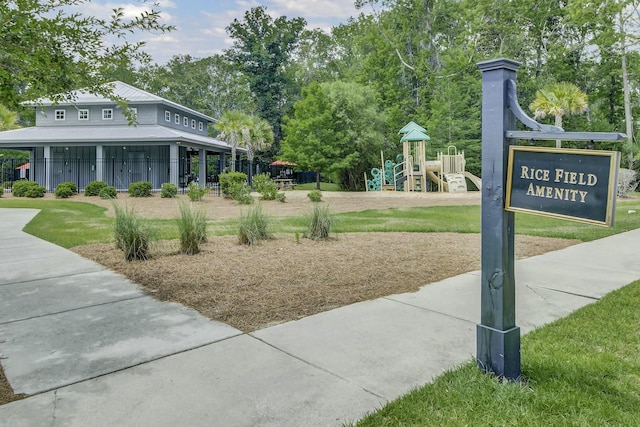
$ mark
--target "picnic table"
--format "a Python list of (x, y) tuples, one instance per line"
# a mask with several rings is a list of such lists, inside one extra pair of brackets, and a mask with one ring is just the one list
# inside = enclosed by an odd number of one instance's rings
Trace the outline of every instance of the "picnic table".
[(280, 190), (287, 189), (295, 189), (295, 184), (293, 179), (285, 178), (277, 178), (273, 180), (275, 181), (278, 186), (279, 191)]

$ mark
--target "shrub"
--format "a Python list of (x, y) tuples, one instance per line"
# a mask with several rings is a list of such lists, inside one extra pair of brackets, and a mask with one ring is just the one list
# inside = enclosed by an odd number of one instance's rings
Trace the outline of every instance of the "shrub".
[(308, 194), (308, 198), (313, 202), (321, 202), (322, 200), (322, 192), (319, 190), (310, 190)]
[(130, 184), (128, 188), (128, 192), (131, 197), (146, 197), (151, 196), (151, 192), (152, 186), (150, 182), (142, 181), (137, 181), (139, 182), (134, 182)]
[(227, 172), (219, 175), (220, 187), (223, 194), (227, 197), (233, 198), (232, 195), (232, 189), (237, 188), (238, 184), (245, 184), (247, 177), (247, 175), (241, 172)]
[(191, 201), (200, 201), (209, 190), (207, 187), (201, 186), (197, 183), (191, 182), (188, 186), (188, 196)]
[(61, 182), (56, 188), (54, 193), (57, 198), (67, 198), (72, 196), (77, 193), (77, 187), (75, 183), (71, 182)]
[(275, 200), (277, 196), (278, 192), (278, 188), (276, 183), (266, 174), (259, 174), (254, 177), (253, 182), (255, 188), (257, 192), (261, 194), (261, 200)]
[(262, 211), (260, 204), (259, 204), (250, 208), (247, 213), (242, 212), (240, 217), (239, 224), (238, 236), (240, 244), (252, 245), (261, 240), (265, 240), (270, 238), (267, 230), (269, 219)]
[(107, 186), (103, 188), (102, 188), (99, 193), (99, 197), (103, 199), (115, 199), (117, 196), (117, 191), (115, 187), (111, 186)]
[(105, 182), (101, 181), (90, 181), (86, 186), (84, 192), (85, 196), (99, 196), (100, 192), (103, 188), (107, 187), (109, 185)]
[(15, 182), (13, 186), (13, 192), (14, 196), (19, 197), (27, 197), (32, 198), (43, 197), (46, 192), (46, 188), (40, 185), (34, 181), (20, 180)]
[(194, 209), (192, 205), (187, 206), (186, 204), (180, 202), (180, 215), (177, 220), (179, 232), (181, 252), (188, 255), (193, 255), (200, 252), (200, 244), (207, 241), (206, 230), (206, 216), (202, 210)]
[(0, 187), (0, 197), (2, 197), (4, 193), (4, 187)]
[(319, 240), (328, 239), (330, 235), (330, 229), (335, 220), (329, 211), (328, 206), (322, 207), (315, 205), (309, 219), (308, 237), (314, 240)]
[(636, 188), (638, 184), (636, 178), (637, 175), (635, 171), (630, 169), (620, 168), (618, 172), (617, 195), (619, 197), (628, 197)]
[(178, 190), (176, 185), (172, 183), (163, 183), (161, 186), (161, 198), (173, 198), (177, 196), (177, 194)]
[(286, 197), (285, 193), (281, 192), (280, 192), (276, 194), (275, 200), (279, 201), (283, 203), (286, 201)]
[(148, 226), (142, 223), (141, 219), (134, 213), (133, 208), (128, 208), (114, 204), (115, 216), (114, 236), (116, 247), (124, 252), (124, 256), (127, 261), (148, 259), (149, 248), (151, 231)]

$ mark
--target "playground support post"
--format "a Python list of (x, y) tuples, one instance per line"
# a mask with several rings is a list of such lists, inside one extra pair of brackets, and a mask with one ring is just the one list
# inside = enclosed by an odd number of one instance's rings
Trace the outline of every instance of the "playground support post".
[(506, 58), (480, 62), (478, 66), (482, 74), (482, 190), (481, 249), (481, 323), (477, 325), (477, 364), (483, 372), (514, 380), (520, 378), (520, 329), (515, 323), (514, 232), (514, 213), (505, 211), (506, 183), (509, 142), (506, 137), (506, 131), (515, 129), (515, 116), (507, 106), (508, 79), (515, 80), (520, 63)]

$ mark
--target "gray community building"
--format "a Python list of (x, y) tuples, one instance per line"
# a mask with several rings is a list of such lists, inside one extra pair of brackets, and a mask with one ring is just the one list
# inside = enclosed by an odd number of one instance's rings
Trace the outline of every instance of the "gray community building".
[(0, 132), (0, 148), (26, 150), (30, 152), (28, 174), (22, 174), (52, 192), (60, 182), (75, 182), (81, 191), (90, 181), (103, 181), (119, 190), (126, 190), (131, 182), (149, 181), (155, 190), (168, 181), (181, 188), (194, 180), (204, 185), (216, 182), (218, 174), (225, 169), (231, 149), (229, 144), (208, 136), (207, 127), (216, 121), (214, 118), (119, 81), (110, 83), (114, 96), (125, 100), (136, 123), (131, 125), (123, 109), (115, 101), (103, 96), (80, 91), (73, 94), (69, 101), (55, 103), (47, 98), (32, 104), (37, 109), (36, 126)]

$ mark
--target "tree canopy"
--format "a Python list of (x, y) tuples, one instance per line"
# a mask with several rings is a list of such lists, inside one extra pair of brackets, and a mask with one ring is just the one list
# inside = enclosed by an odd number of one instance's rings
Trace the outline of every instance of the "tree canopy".
[(160, 23), (160, 12), (149, 2), (149, 10), (131, 18), (125, 17), (123, 8), (115, 8), (108, 20), (85, 15), (79, 12), (68, 14), (65, 7), (77, 6), (90, 2), (90, 0), (25, 1), (10, 0), (0, 2), (0, 45), (2, 49), (0, 56), (0, 102), (14, 110), (20, 109), (23, 101), (58, 96), (58, 102), (70, 91), (85, 88), (91, 92), (110, 95), (109, 89), (102, 86), (105, 74), (121, 67), (134, 68), (135, 63), (147, 61), (148, 57), (143, 50), (144, 42), (128, 41), (134, 32), (160, 32), (171, 31), (172, 27)]

